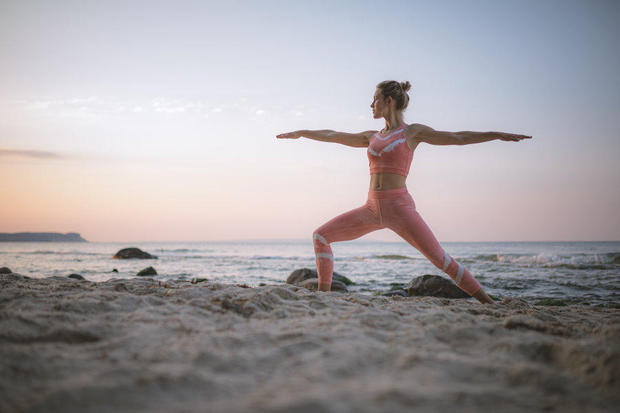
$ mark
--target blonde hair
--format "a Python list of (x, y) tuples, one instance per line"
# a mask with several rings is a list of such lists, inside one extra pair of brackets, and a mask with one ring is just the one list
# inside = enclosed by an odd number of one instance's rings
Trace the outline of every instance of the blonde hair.
[(400, 82), (393, 80), (385, 80), (387, 81), (380, 82), (377, 86), (381, 91), (384, 98), (391, 97), (396, 101), (396, 110), (403, 110), (407, 108), (409, 101), (409, 97), (407, 93), (410, 89), (411, 85), (409, 81)]

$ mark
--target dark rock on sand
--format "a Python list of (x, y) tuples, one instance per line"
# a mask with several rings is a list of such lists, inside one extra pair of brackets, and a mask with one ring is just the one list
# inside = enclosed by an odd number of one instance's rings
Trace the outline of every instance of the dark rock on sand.
[(157, 273), (155, 269), (151, 266), (142, 270), (135, 275), (140, 276), (148, 276), (157, 275)]
[[(287, 279), (285, 283), (292, 284), (298, 284), (306, 280), (311, 279), (318, 279), (318, 275), (316, 270), (312, 270), (307, 268), (301, 268), (303, 269), (298, 269), (292, 272)], [(338, 281), (346, 285), (350, 285), (354, 284), (351, 280), (346, 277), (334, 272), (333, 275), (333, 281)]]
[(448, 298), (468, 298), (471, 296), (455, 285), (452, 281), (440, 276), (427, 274), (422, 276), (417, 277), (410, 282), (405, 288), (409, 296), (430, 296)]
[(1, 267), (0, 270), (0, 274), (10, 274), (13, 272), (7, 267)]
[(192, 278), (191, 281), (192, 284), (195, 284), (208, 281), (208, 279), (206, 278)]
[(115, 267), (111, 272), (116, 273), (118, 273), (118, 271)]
[(380, 293), (379, 295), (389, 297), (393, 296), (397, 296), (408, 297), (408, 292), (402, 289), (393, 289), (395, 290), (391, 290)]
[(75, 274), (71, 274), (67, 277), (70, 278), (80, 280), (85, 280), (85, 279), (82, 275), (78, 274), (77, 274), (73, 273)]
[[(311, 278), (296, 284), (295, 285), (314, 291), (318, 290), (318, 278), (316, 279)], [(333, 279), (331, 286), (331, 291), (348, 292), (348, 290), (345, 284), (337, 280)]]
[(119, 259), (157, 259), (157, 256), (152, 255), (137, 248), (133, 247), (129, 248), (125, 248), (118, 251), (112, 258)]

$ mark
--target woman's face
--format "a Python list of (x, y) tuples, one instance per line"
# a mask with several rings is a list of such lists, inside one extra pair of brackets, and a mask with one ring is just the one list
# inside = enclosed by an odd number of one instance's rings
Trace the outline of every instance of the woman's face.
[(385, 100), (380, 89), (377, 88), (373, 96), (373, 100), (370, 106), (373, 112), (373, 119), (383, 118), (389, 108), (388, 102), (392, 100), (388, 97), (388, 101)]

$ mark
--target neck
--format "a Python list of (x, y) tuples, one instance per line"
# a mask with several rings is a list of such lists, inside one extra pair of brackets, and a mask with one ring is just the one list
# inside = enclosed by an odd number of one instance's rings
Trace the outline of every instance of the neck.
[(402, 124), (403, 120), (402, 113), (397, 113), (399, 114), (392, 114), (389, 116), (385, 118), (386, 125), (385, 128), (386, 131), (395, 129), (396, 128)]

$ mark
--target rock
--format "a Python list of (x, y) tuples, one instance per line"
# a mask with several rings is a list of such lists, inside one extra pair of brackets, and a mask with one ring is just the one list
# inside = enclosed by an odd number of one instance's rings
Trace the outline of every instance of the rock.
[(399, 295), (397, 296), (408, 297), (408, 292), (403, 289), (395, 289), (383, 292), (382, 292), (378, 295), (389, 297)]
[[(307, 268), (301, 268), (303, 269), (298, 269), (292, 272), (287, 279), (285, 283), (294, 284), (298, 284), (306, 280), (311, 279), (318, 279), (318, 275), (316, 270), (312, 270)], [(351, 280), (346, 277), (334, 272), (333, 275), (333, 281), (338, 281), (346, 285), (350, 285), (354, 284)]]
[(115, 267), (111, 272), (116, 273), (118, 273), (118, 271)]
[(152, 255), (132, 246), (131, 248), (125, 248), (118, 251), (112, 258), (119, 259), (157, 259), (157, 256)]
[(31, 278), (17, 273), (0, 273), (0, 288), (4, 288), (5, 284), (5, 283), (10, 282), (20, 281), (31, 280)]
[(208, 281), (208, 279), (206, 278), (192, 278), (191, 281), (192, 284), (195, 284)]
[(0, 270), (0, 274), (10, 274), (13, 272), (7, 267), (1, 267)]
[(430, 296), (448, 298), (468, 298), (471, 296), (455, 285), (452, 281), (440, 276), (429, 274), (417, 277), (410, 282), (405, 288), (409, 296)]
[(140, 276), (146, 276), (157, 275), (157, 273), (155, 269), (151, 266), (142, 270), (135, 275)]
[(82, 275), (78, 274), (77, 274), (73, 273), (75, 274), (71, 274), (67, 277), (70, 278), (80, 280), (85, 280), (85, 279)]
[[(311, 278), (295, 284), (295, 285), (314, 291), (318, 291), (318, 278), (316, 279)], [(348, 290), (345, 284), (341, 282), (336, 280), (332, 280), (331, 291), (348, 292)]]

